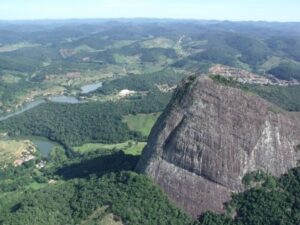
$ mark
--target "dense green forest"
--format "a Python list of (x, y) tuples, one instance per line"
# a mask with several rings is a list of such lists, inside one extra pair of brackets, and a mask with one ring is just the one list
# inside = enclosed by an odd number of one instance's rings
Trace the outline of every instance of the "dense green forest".
[[(243, 193), (233, 195), (232, 200), (226, 204), (227, 212), (223, 215), (219, 215), (209, 212), (200, 215), (198, 220), (194, 221), (171, 203), (166, 196), (149, 178), (132, 172), (138, 160), (138, 156), (126, 155), (117, 149), (113, 151), (100, 151), (79, 156), (69, 159), (61, 149), (56, 149), (48, 160), (48, 165), (42, 170), (36, 169), (34, 160), (19, 167), (9, 167), (1, 171), (0, 190), (0, 224), (14, 225), (21, 224), (89, 224), (85, 221), (95, 220), (93, 224), (99, 224), (106, 214), (112, 213), (115, 220), (127, 224), (147, 224), (152, 225), (156, 224), (205, 225), (254, 225), (261, 224), (266, 225), (283, 224), (292, 225), (300, 223), (299, 209), (300, 168), (294, 168), (278, 179), (260, 171), (246, 175), (243, 180), (247, 190)], [(49, 180), (55, 180), (55, 183), (48, 184)]]
[(293, 79), (298, 79), (299, 81), (300, 73), (300, 63), (291, 63), (285, 62), (283, 63), (282, 63), (276, 67), (270, 70), (269, 72), (277, 77), (277, 78), (282, 79), (290, 80)]
[(81, 180), (77, 179), (65, 182), (63, 185), (57, 185), (31, 193), (25, 194), (20, 205), (16, 205), (13, 210), (14, 217), (9, 217), (4, 224), (31, 224), (33, 223), (42, 225), (59, 224), (78, 224), (98, 209), (102, 207), (108, 207), (106, 210), (115, 214), (125, 224), (130, 224), (135, 225), (146, 224), (150, 225), (157, 224), (172, 224), (177, 225), (187, 224), (191, 219), (187, 216), (168, 201), (166, 195), (147, 178), (139, 174), (121, 172), (117, 174), (108, 174), (100, 178), (94, 177), (87, 180)]
[(171, 94), (161, 92), (156, 89), (154, 89), (145, 96), (134, 98), (130, 97), (126, 100), (101, 102), (95, 102), (75, 104), (51, 103), (42, 104), (35, 108), (1, 122), (0, 129), (12, 136), (28, 135), (43, 136), (60, 143), (67, 148), (89, 142), (116, 143), (123, 142), (131, 139), (136, 140), (145, 141), (147, 138), (140, 133), (129, 130), (128, 126), (122, 121), (124, 116), (129, 114), (146, 113), (161, 112), (169, 101)]
[(284, 109), (288, 110), (289, 111), (300, 111), (300, 100), (299, 102), (300, 96), (300, 86), (291, 86), (287, 87), (277, 86), (265, 86), (255, 85), (248, 88), (250, 89), (250, 90), (256, 93), (260, 96)]
[[(8, 167), (0, 171), (0, 224), (9, 224), (13, 225), (22, 224), (54, 224), (86, 224), (82, 221), (88, 220), (92, 215), (97, 217), (94, 224), (99, 224), (104, 216), (109, 213), (113, 213), (116, 220), (122, 221), (122, 224), (187, 224), (191, 222), (191, 218), (177, 208), (170, 202), (165, 194), (147, 177), (130, 172), (135, 168), (139, 156), (126, 155), (122, 152), (116, 149), (107, 151), (102, 150), (68, 159), (63, 150), (59, 148), (52, 152), (46, 167), (41, 170), (36, 169), (35, 164), (40, 158), (25, 164), (20, 167)], [(48, 184), (49, 180), (55, 180), (55, 183)]]
[[(300, 197), (299, 193), (300, 183), (300, 169), (299, 167), (287, 172), (289, 173), (278, 178), (276, 178), (260, 172), (253, 173), (251, 176), (249, 174), (247, 181), (249, 186), (255, 186), (241, 194), (234, 195), (232, 200), (227, 205), (228, 211), (228, 215), (218, 215), (211, 213), (206, 213), (200, 216), (198, 225), (256, 225), (260, 224), (267, 225), (281, 224), (290, 225), (300, 224), (300, 210), (299, 203)], [(235, 215), (234, 218), (231, 217), (232, 213)]]

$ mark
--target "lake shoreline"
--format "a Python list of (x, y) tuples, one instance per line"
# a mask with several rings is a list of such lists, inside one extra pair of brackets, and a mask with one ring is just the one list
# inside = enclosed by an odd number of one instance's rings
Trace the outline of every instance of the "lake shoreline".
[[(20, 114), (36, 107), (42, 104), (49, 102), (57, 103), (74, 104), (86, 103), (86, 101), (82, 100), (80, 100), (79, 96), (69, 95), (53, 95), (55, 96), (43, 97), (39, 97), (31, 101), (26, 103), (22, 108), (13, 112), (6, 114), (0, 115), (0, 122), (8, 119), (12, 117)], [(99, 83), (85, 85), (81, 87), (81, 93), (79, 94), (85, 95), (97, 90), (97, 89), (102, 87), (103, 83), (104, 82), (97, 82)]]

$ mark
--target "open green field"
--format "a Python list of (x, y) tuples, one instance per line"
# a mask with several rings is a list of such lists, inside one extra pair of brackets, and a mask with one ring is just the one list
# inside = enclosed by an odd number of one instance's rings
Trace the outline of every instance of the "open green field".
[(151, 114), (145, 114), (129, 115), (125, 116), (123, 121), (127, 124), (130, 130), (137, 131), (142, 133), (142, 135), (147, 136), (149, 135), (151, 130), (153, 126), (157, 120), (160, 114), (161, 113), (153, 113)]
[(120, 225), (124, 224), (120, 221), (116, 221), (115, 218), (115, 216), (111, 213), (107, 213), (106, 211), (107, 207), (103, 207), (95, 210), (86, 220), (82, 221), (81, 221), (80, 225), (92, 225), (90, 224), (97, 225)]
[(81, 146), (74, 147), (74, 150), (77, 152), (82, 153), (86, 153), (95, 151), (100, 150), (109, 150), (118, 149), (122, 150), (125, 154), (136, 155), (140, 155), (142, 151), (146, 144), (146, 142), (140, 142), (130, 141), (126, 141), (128, 142), (114, 144), (110, 144), (94, 143), (88, 143)]
[(7, 52), (16, 51), (16, 50), (28, 47), (35, 47), (40, 45), (38, 44), (33, 44), (25, 42), (22, 42), (18, 43), (12, 44), (1, 46), (0, 49), (0, 53)]
[(3, 81), (5, 83), (9, 84), (13, 84), (18, 83), (21, 79), (20, 77), (12, 75), (13, 74), (6, 74), (1, 77), (1, 81)]
[(279, 65), (282, 59), (280, 57), (274, 56), (272, 57), (271, 57), (261, 65), (261, 69), (267, 71)]
[(174, 46), (174, 41), (170, 39), (161, 37), (158, 37), (156, 38), (145, 41), (144, 41), (140, 44), (145, 48), (173, 48)]

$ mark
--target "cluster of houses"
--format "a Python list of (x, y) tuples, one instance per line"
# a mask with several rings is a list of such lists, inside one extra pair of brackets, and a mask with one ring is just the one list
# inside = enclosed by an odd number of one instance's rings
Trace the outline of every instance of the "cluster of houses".
[(210, 74), (215, 75), (220, 75), (227, 78), (231, 78), (239, 82), (244, 83), (251, 84), (270, 85), (287, 86), (296, 85), (300, 85), (300, 83), (296, 80), (288, 80), (290, 81), (285, 80), (281, 80), (276, 78), (272, 75), (268, 74), (264, 76), (259, 75), (243, 70), (227, 66), (221, 65), (216, 65), (212, 67), (211, 67), (209, 71)]
[(26, 151), (24, 151), (19, 159), (15, 160), (13, 163), (15, 167), (22, 165), (23, 163), (31, 160), (35, 158), (35, 155), (34, 157), (33, 152), (29, 151), (24, 152)]
[[(28, 146), (26, 150), (22, 152), (20, 157), (13, 162), (13, 164), (15, 167), (20, 166), (24, 163), (34, 159), (36, 158), (35, 153), (36, 149), (35, 146), (28, 141)], [(46, 161), (42, 160), (35, 165), (36, 168), (41, 169), (45, 167), (46, 165)]]
[[(13, 163), (15, 167), (20, 166), (25, 162), (35, 159), (35, 156), (31, 153), (27, 153), (29, 152), (25, 153), (25, 151), (20, 158), (14, 161), (14, 163)], [(45, 167), (46, 165), (46, 161), (42, 160), (39, 162), (34, 166), (38, 169), (41, 169)]]

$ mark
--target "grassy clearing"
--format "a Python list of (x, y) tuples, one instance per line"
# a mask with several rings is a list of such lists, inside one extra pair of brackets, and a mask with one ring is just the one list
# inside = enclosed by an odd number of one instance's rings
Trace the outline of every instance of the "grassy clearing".
[(140, 62), (140, 57), (139, 55), (131, 56), (127, 56), (120, 54), (114, 54), (114, 58), (117, 63), (126, 64), (136, 64)]
[(22, 48), (29, 47), (35, 47), (40, 45), (36, 44), (32, 44), (25, 42), (21, 42), (23, 43), (17, 43), (9, 45), (5, 45), (0, 47), (0, 53), (7, 52), (15, 51)]
[(19, 159), (22, 155), (23, 153), (35, 151), (35, 148), (32, 142), (28, 140), (0, 140), (0, 165), (6, 165), (12, 163), (17, 159)]
[(124, 153), (132, 155), (140, 155), (142, 151), (146, 144), (146, 142), (140, 142), (130, 141), (126, 141), (128, 142), (114, 144), (110, 144), (94, 143), (88, 143), (81, 146), (74, 147), (74, 150), (77, 152), (82, 153), (86, 153), (95, 151), (100, 150), (108, 150), (119, 149), (124, 151)]
[(114, 48), (116, 49), (124, 47), (134, 43), (136, 41), (130, 40), (121, 40), (123, 41), (118, 41), (111, 45), (106, 48), (106, 49), (110, 49), (110, 48), (114, 49)]
[(281, 59), (279, 57), (273, 56), (270, 58), (265, 62), (261, 65), (261, 69), (265, 71), (267, 71), (279, 65), (281, 61)]
[(190, 47), (194, 48), (196, 47), (200, 48), (198, 47), (204, 47), (208, 44), (208, 40), (196, 40), (198, 41), (193, 41), (189, 43)]
[(42, 83), (52, 86), (67, 86), (70, 88), (75, 88), (74, 90), (79, 87), (85, 85), (90, 84), (94, 82), (98, 82), (101, 80), (107, 79), (111, 79), (115, 74), (122, 75), (126, 75), (123, 70), (123, 67), (117, 65), (113, 65), (109, 64), (98, 70), (75, 71), (73, 72), (79, 72), (80, 76), (73, 78), (68, 78), (65, 73), (61, 74), (57, 74), (50, 80), (46, 80)]
[(154, 124), (157, 120), (160, 114), (161, 113), (154, 113), (150, 114), (145, 114), (129, 115), (125, 116), (123, 120), (128, 126), (130, 130), (141, 132), (144, 136), (148, 136)]
[(133, 145), (132, 143), (131, 147), (126, 148), (124, 151), (126, 154), (135, 155), (139, 155), (141, 154), (143, 149), (146, 145), (146, 142), (142, 142), (134, 143), (133, 141)]
[(122, 225), (124, 224), (120, 221), (116, 221), (114, 217), (116, 217), (112, 214), (106, 214), (103, 218), (99, 223), (99, 225)]
[(124, 224), (120, 221), (117, 221), (112, 213), (107, 213), (106, 211), (107, 207), (103, 207), (95, 210), (86, 220), (82, 221), (81, 221), (80, 225), (116, 225), (120, 225)]
[(74, 50), (76, 54), (82, 52), (95, 52), (96, 50), (92, 48), (87, 45), (84, 44), (84, 45), (77, 46)]
[(40, 183), (34, 182), (32, 183), (25, 188), (28, 189), (37, 190), (45, 187), (49, 185), (46, 183)]
[(159, 38), (155, 38), (150, 40), (145, 41), (141, 43), (142, 47), (147, 48), (173, 48), (174, 46), (174, 42), (172, 40), (165, 38), (161, 37), (157, 37)]
[(7, 75), (3, 75), (1, 78), (1, 80), (5, 83), (9, 84), (13, 84), (18, 83), (21, 79), (20, 77), (10, 74), (5, 74)]

